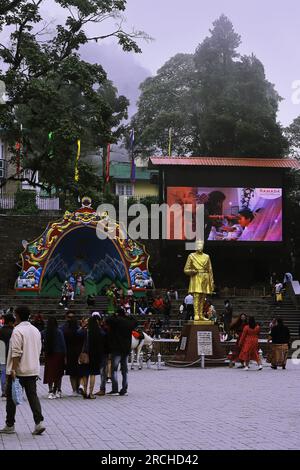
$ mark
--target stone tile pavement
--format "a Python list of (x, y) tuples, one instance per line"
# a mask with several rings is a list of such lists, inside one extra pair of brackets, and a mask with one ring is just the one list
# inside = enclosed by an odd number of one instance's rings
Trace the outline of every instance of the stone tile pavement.
[[(265, 366), (263, 371), (258, 372), (254, 363), (248, 372), (238, 369), (221, 368), (207, 369), (183, 369), (167, 368), (159, 371), (154, 368), (129, 372), (129, 395), (124, 397), (99, 397), (95, 400), (84, 400), (80, 397), (70, 397), (70, 387), (68, 377), (63, 378), (63, 399), (47, 400), (47, 388), (39, 381), (38, 388), (47, 430), (42, 436), (32, 436), (33, 422), (30, 409), (26, 401), (17, 408), (16, 426), (17, 434), (0, 436), (0, 449), (30, 450), (49, 449), (69, 449), (122, 450), (129, 449), (155, 450), (250, 449), (300, 449), (300, 367), (289, 363), (287, 370), (272, 370), (269, 366)], [(5, 417), (5, 401), (0, 401), (0, 422), (1, 428)]]

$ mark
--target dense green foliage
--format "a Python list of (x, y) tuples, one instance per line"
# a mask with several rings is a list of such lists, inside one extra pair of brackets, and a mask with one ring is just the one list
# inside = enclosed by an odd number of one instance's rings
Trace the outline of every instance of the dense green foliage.
[(254, 56), (240, 56), (238, 50), (241, 40), (239, 35), (235, 32), (229, 19), (222, 15), (213, 25), (210, 35), (197, 48), (194, 54), (178, 54), (169, 60), (158, 72), (156, 76), (146, 79), (141, 86), (141, 94), (138, 105), (138, 111), (132, 123), (136, 130), (136, 152), (142, 155), (161, 154), (168, 155), (169, 129), (172, 128), (172, 155), (238, 156), (251, 157), (283, 157), (288, 147), (280, 125), (276, 121), (278, 106), (281, 99), (270, 82), (266, 78), (263, 64)]
[[(97, 24), (101, 33), (102, 23), (112, 18), (117, 19), (119, 14), (126, 9), (126, 0), (52, 0), (66, 12), (65, 23), (57, 25), (54, 31), (52, 26), (46, 24), (39, 11), (45, 0), (32, 1), (2, 1), (0, 8), (0, 31), (6, 32), (10, 39), (6, 44), (0, 44), (0, 57), (2, 64), (0, 71), (0, 80), (5, 83), (7, 100), (5, 104), (0, 105), (0, 128), (4, 129), (4, 139), (9, 142), (12, 155), (12, 162), (16, 163), (17, 157), (15, 147), (17, 141), (22, 142), (21, 167), (32, 170), (28, 183), (33, 183), (37, 171), (39, 175), (39, 184), (49, 191), (55, 186), (57, 193), (81, 194), (88, 188), (100, 191), (101, 182), (87, 156), (96, 152), (100, 154), (100, 149), (111, 143), (116, 142), (123, 133), (122, 120), (127, 117), (128, 100), (123, 96), (119, 96), (112, 83), (107, 80), (106, 74), (101, 65), (87, 63), (80, 58), (78, 51), (81, 46), (92, 40), (98, 41), (113, 35), (125, 51), (141, 52), (134, 38), (143, 36), (142, 32), (125, 33), (120, 25), (115, 31), (94, 37), (88, 37), (87, 27), (90, 23)], [(79, 183), (74, 182), (74, 170), (78, 140), (82, 141), (79, 169)], [(10, 179), (24, 179), (15, 174)]]

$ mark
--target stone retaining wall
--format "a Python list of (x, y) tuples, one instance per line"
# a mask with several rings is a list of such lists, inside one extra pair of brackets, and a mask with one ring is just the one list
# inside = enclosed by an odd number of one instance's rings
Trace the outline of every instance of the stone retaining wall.
[[(32, 241), (42, 234), (49, 222), (56, 220), (56, 217), (51, 218), (46, 215), (27, 216), (25, 215), (10, 215), (0, 214), (0, 293), (6, 293), (13, 289), (16, 278), (20, 269), (16, 264), (20, 262), (20, 255), (23, 251), (22, 240)], [(159, 241), (155, 240), (145, 242), (147, 251), (151, 257), (150, 271), (154, 273), (159, 271), (160, 256), (159, 255)]]

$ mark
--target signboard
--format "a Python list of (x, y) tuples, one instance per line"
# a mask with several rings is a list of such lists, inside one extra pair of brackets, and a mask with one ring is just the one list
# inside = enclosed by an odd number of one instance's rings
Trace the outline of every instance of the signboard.
[(185, 350), (186, 348), (187, 341), (187, 337), (182, 337), (181, 339), (180, 350)]
[(212, 332), (210, 331), (198, 331), (197, 334), (197, 348), (199, 357), (203, 352), (206, 356), (210, 356), (213, 355), (212, 336)]

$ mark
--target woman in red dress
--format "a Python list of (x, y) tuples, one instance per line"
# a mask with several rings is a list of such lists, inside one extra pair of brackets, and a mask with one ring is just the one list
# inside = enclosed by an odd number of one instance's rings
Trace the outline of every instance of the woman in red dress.
[(258, 366), (258, 370), (262, 370), (262, 366), (260, 358), (258, 352), (258, 339), (260, 331), (260, 326), (256, 322), (254, 317), (249, 317), (248, 325), (244, 327), (242, 335), (239, 342), (239, 346), (241, 349), (239, 356), (240, 361), (245, 363), (244, 371), (249, 369), (249, 362), (252, 360), (256, 361)]
[[(233, 331), (236, 339), (236, 343), (232, 356), (232, 361), (234, 366), (236, 364), (235, 363), (239, 361), (239, 357), (241, 350), (240, 345), (239, 347), (240, 342), (243, 332), (244, 328), (248, 325), (248, 319), (246, 314), (243, 313), (233, 320), (230, 326), (230, 330)], [(241, 366), (238, 367), (244, 367), (244, 364), (241, 360)]]

